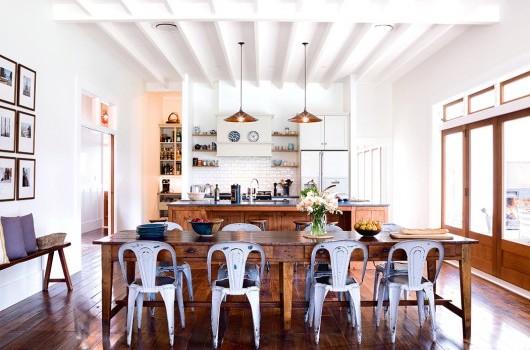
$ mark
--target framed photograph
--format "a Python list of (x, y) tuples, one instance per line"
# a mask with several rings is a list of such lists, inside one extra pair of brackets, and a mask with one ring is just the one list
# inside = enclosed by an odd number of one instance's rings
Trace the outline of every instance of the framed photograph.
[(17, 105), (31, 110), (35, 110), (35, 104), (36, 82), (36, 72), (20, 64), (18, 66), (18, 90), (17, 101)]
[(15, 158), (9, 157), (0, 157), (0, 201), (10, 201), (15, 200)]
[(15, 152), (15, 137), (16, 131), (15, 127), (16, 111), (12, 109), (0, 106), (0, 151), (7, 152)]
[(35, 175), (36, 159), (31, 159), (17, 158), (17, 179), (18, 177), (17, 186), (17, 200), (35, 199)]
[(25, 154), (34, 154), (35, 142), (35, 115), (30, 114), (18, 111), (17, 126), (17, 152)]
[(0, 101), (2, 101), (11, 104), (15, 105), (16, 88), (17, 80), (16, 73), (17, 63), (1, 55), (0, 56)]

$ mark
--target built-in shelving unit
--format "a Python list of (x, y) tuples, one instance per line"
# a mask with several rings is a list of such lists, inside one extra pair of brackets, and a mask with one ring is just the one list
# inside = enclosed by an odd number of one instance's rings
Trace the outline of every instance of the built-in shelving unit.
[[(274, 159), (281, 159), (278, 157), (282, 157), (282, 162), (285, 162), (290, 165), (279, 165), (281, 166), (272, 165), (271, 164), (272, 168), (297, 168), (299, 163), (299, 142), (298, 138), (299, 134), (295, 131), (287, 131), (283, 133), (277, 132), (272, 133), (273, 144), (271, 150), (273, 154), (277, 154)], [(273, 142), (276, 141), (277, 143)]]
[(159, 124), (160, 154), (159, 152), (160, 168), (160, 175), (169, 175), (178, 176), (182, 175), (182, 163), (181, 165), (182, 157), (182, 124), (173, 123), (168, 123), (164, 124)]
[(159, 219), (168, 219), (168, 203), (182, 199), (181, 198), (181, 193), (170, 193), (172, 192), (162, 193), (162, 192), (157, 194), (158, 200)]

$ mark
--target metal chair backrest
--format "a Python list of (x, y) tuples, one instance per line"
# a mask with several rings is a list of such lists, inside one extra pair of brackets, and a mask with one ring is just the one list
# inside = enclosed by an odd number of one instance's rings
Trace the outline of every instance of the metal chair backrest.
[(136, 260), (140, 274), (143, 288), (151, 288), (155, 287), (155, 279), (157, 275), (156, 271), (157, 263), (157, 258), (160, 251), (166, 250), (170, 252), (172, 258), (173, 268), (173, 278), (176, 278), (177, 273), (176, 270), (176, 254), (173, 248), (168, 244), (164, 242), (152, 241), (139, 241), (122, 244), (118, 252), (118, 257), (122, 273), (126, 284), (131, 285), (127, 280), (127, 276), (124, 261), (124, 252), (130, 250), (135, 254)]
[(261, 231), (261, 228), (253, 224), (247, 223), (233, 223), (225, 226), (220, 230), (225, 231)]
[(173, 222), (167, 222), (165, 223), (168, 231), (171, 230), (178, 230), (183, 231), (183, 229), (181, 225), (177, 223)]
[[(336, 225), (328, 224), (326, 224), (326, 231), (329, 232), (333, 232), (342, 231), (344, 230), (340, 227)], [(304, 231), (311, 231), (311, 225), (307, 225), (304, 229)]]
[(224, 242), (212, 245), (209, 250), (207, 256), (208, 278), (209, 284), (212, 284), (211, 275), (211, 262), (212, 256), (215, 251), (221, 251), (225, 256), (229, 282), (229, 293), (237, 294), (242, 292), (245, 274), (245, 267), (248, 256), (250, 252), (255, 251), (259, 252), (261, 256), (260, 281), (263, 280), (263, 273), (265, 265), (265, 253), (262, 247), (258, 244), (247, 242)]
[(310, 276), (311, 280), (315, 274), (315, 261), (317, 252), (322, 249), (329, 251), (331, 270), (332, 276), (333, 288), (344, 288), (346, 284), (346, 279), (348, 276), (348, 270), (352, 252), (356, 249), (361, 249), (363, 252), (363, 264), (361, 284), (364, 279), (368, 257), (368, 250), (365, 244), (356, 241), (346, 240), (342, 240), (338, 241), (333, 241), (318, 243), (313, 249), (311, 256), (311, 272)]
[(431, 283), (435, 283), (442, 265), (444, 254), (444, 248), (442, 243), (436, 241), (426, 240), (411, 240), (409, 241), (397, 243), (390, 249), (387, 262), (386, 269), (387, 277), (389, 274), (390, 268), (392, 265), (392, 257), (395, 251), (400, 250), (404, 250), (407, 257), (408, 267), (408, 284), (409, 290), (420, 290), (423, 274), (423, 269), (428, 254), (431, 249), (437, 249), (439, 253), (438, 261), (434, 279)]

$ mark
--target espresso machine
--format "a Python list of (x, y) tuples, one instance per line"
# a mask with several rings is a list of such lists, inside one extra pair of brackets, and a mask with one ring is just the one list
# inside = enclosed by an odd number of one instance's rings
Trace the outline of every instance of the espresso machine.
[(162, 193), (169, 193), (170, 191), (170, 179), (162, 179)]

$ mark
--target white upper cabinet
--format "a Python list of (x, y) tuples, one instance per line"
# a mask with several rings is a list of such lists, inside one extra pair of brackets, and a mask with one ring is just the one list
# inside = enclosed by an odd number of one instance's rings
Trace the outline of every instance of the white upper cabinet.
[(300, 150), (349, 150), (348, 133), (348, 122), (349, 116), (343, 115), (341, 116), (319, 116), (324, 121), (317, 123), (300, 124)]

